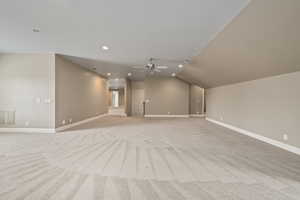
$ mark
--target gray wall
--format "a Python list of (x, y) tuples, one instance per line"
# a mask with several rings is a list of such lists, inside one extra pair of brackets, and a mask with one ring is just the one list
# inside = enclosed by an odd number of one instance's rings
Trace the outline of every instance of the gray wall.
[(190, 88), (190, 114), (203, 114), (203, 103), (204, 89), (196, 85), (191, 85)]
[[(207, 117), (256, 133), (275, 140), (299, 147), (300, 147), (300, 92), (300, 72), (296, 72), (294, 73), (286, 74), (263, 79), (246, 82), (225, 86), (210, 89), (206, 90), (206, 95)], [(283, 141), (283, 134), (288, 134), (288, 141)]]
[(79, 121), (102, 114), (109, 112), (108, 111), (108, 107), (107, 80), (101, 77), (95, 73), (70, 62), (59, 56), (56, 56), (56, 123), (56, 127), (63, 126), (62, 121), (65, 120), (67, 125), (69, 123), (69, 119), (72, 119), (73, 123)]
[(16, 124), (8, 126), (0, 125), (0, 127), (37, 128), (54, 128), (54, 86), (54, 72), (55, 68), (54, 61), (54, 55), (48, 54), (0, 54), (0, 110), (16, 110)]
[(145, 85), (145, 100), (150, 100), (146, 105), (146, 115), (189, 115), (189, 84), (178, 79), (174, 78), (147, 78), (144, 83)]

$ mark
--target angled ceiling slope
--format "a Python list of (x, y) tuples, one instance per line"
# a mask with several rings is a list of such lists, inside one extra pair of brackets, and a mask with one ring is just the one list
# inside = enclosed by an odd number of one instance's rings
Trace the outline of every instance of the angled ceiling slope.
[(207, 88), (215, 87), (223, 85), (252, 80), (287, 73), (298, 71), (300, 70), (300, 28), (299, 24), (300, 14), (300, 0), (252, 0), (250, 4), (221, 32), (210, 42), (208, 46), (201, 51), (200, 55), (193, 58), (193, 62), (185, 68), (178, 76), (183, 79), (198, 83)]
[[(46, 53), (51, 52), (68, 56), (75, 62), (84, 63), (90, 68), (96, 67), (110, 69), (106, 66), (116, 66), (113, 70), (119, 68), (123, 75), (128, 73), (124, 67), (145, 65), (150, 57), (177, 60), (184, 60), (190, 58), (202, 49), (219, 30), (234, 17), (248, 4), (249, 0), (139, 0), (124, 1), (120, 0), (32, 0), (21, 1), (17, 0), (1, 0), (0, 13), (0, 52)], [(176, 66), (170, 66), (169, 76), (175, 71)], [(110, 50), (104, 51), (100, 48), (104, 45), (108, 46)]]

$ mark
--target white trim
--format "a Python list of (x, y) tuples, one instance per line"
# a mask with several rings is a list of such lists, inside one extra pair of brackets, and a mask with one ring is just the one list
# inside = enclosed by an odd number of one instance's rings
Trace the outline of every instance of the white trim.
[(0, 132), (13, 133), (11, 132), (16, 133), (55, 133), (55, 129), (48, 128), (50, 129), (44, 128), (0, 128)]
[(116, 116), (127, 117), (127, 114), (125, 113), (109, 113), (106, 115), (111, 116)]
[(205, 117), (205, 114), (191, 114), (188, 116), (193, 117), (201, 117), (199, 118), (204, 117)]
[(155, 117), (160, 118), (187, 118), (190, 116), (188, 115), (144, 115), (144, 117), (148, 117), (151, 118), (149, 117), (157, 118)]
[(294, 153), (300, 155), (300, 148), (283, 143), (279, 141), (268, 138), (252, 132), (236, 127), (222, 122), (220, 122), (210, 118), (206, 118), (206, 120), (230, 129), (240, 133), (248, 136), (259, 140), (267, 143), (278, 147), (283, 149)]
[(88, 118), (84, 120), (80, 121), (74, 123), (59, 127), (55, 129), (55, 132), (59, 132), (73, 127), (89, 122), (97, 119), (108, 115), (109, 114), (102, 114), (97, 116), (89, 118)]

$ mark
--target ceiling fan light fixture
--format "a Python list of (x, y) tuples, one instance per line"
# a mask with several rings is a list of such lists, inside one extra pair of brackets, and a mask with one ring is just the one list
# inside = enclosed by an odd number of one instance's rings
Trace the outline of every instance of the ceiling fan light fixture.
[(39, 33), (40, 31), (40, 29), (38, 28), (34, 28), (31, 30), (35, 33)]
[(105, 45), (104, 45), (100, 48), (103, 48), (101, 49), (105, 51), (109, 50), (109, 47)]
[(178, 66), (179, 68), (183, 68), (183, 64), (179, 64)]

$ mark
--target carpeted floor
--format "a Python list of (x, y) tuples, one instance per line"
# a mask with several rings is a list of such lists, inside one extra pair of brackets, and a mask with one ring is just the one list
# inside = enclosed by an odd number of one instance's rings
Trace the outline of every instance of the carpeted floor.
[(216, 125), (199, 118), (177, 119), (149, 119), (135, 118), (105, 117), (65, 132), (56, 134), (28, 134), (14, 133), (0, 134), (0, 200), (18, 199), (45, 200), (94, 200), (99, 199), (114, 200), (145, 199), (178, 200), (182, 199), (193, 200), (234, 200), (238, 199), (251, 200), (300, 200), (300, 157), (296, 155)]

